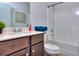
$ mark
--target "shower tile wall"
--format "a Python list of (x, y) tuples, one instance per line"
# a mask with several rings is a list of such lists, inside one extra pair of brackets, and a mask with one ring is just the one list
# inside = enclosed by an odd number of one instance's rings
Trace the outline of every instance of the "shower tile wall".
[[(56, 44), (61, 47), (62, 51), (62, 53), (64, 53), (66, 55), (79, 55), (78, 53), (79, 49), (78, 46), (79, 48), (79, 3), (77, 2), (65, 2), (51, 7), (49, 8), (48, 9), (48, 24), (49, 28), (48, 33), (49, 35), (50, 33), (49, 38), (50, 39), (52, 40), (47, 40), (50, 42), (54, 44)], [(54, 36), (51, 36), (52, 33), (51, 30), (52, 29), (55, 31), (53, 32), (55, 36), (55, 39)]]
[[(54, 28), (55, 30), (55, 26), (54, 13), (54, 7), (51, 7), (47, 9), (47, 13), (48, 17), (46, 18), (48, 18), (47, 22), (48, 28), (48, 33), (47, 31), (48, 35), (48, 37), (51, 41), (52, 38), (54, 39), (54, 30), (55, 32)], [(51, 36), (52, 36), (52, 37), (51, 37)]]
[(66, 3), (68, 2), (64, 3), (62, 3), (58, 5), (55, 6), (55, 28), (56, 32), (55, 30), (56, 38), (58, 40), (60, 40), (64, 42), (68, 42), (68, 43), (76, 45), (79, 40), (79, 15), (76, 15), (76, 11), (79, 11), (79, 3), (73, 2), (75, 3), (70, 2)]

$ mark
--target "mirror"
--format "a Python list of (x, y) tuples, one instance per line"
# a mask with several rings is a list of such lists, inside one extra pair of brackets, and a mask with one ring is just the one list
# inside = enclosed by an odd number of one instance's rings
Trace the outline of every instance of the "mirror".
[(0, 3), (0, 21), (3, 21), (7, 26), (8, 27), (27, 27), (29, 23), (30, 17), (30, 3), (28, 2), (7, 2), (5, 3)]

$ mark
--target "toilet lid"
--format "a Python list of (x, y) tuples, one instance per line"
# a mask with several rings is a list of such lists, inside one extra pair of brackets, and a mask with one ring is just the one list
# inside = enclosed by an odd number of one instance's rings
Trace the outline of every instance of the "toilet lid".
[(58, 47), (58, 46), (53, 44), (47, 43), (46, 45), (45, 43), (45, 48), (57, 50), (61, 49)]

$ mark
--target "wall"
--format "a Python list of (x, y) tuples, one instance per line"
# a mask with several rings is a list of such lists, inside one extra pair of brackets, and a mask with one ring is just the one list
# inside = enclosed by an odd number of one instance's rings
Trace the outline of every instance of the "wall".
[(55, 29), (55, 19), (54, 21), (55, 16), (54, 15), (55, 11), (54, 7), (49, 7), (51, 8), (47, 8), (47, 20), (48, 18), (47, 23), (48, 29), (47, 33), (50, 40), (51, 39), (51, 35), (54, 39)]
[(77, 43), (79, 40), (79, 35), (78, 37), (79, 33), (79, 19), (78, 21), (79, 17), (79, 16), (75, 14), (78, 9), (79, 11), (79, 3), (61, 3), (63, 4), (56, 5), (55, 8), (55, 26), (56, 34), (55, 32), (56, 36), (56, 39), (59, 40), (70, 43), (76, 45), (77, 45)]
[(30, 5), (30, 11), (31, 15), (30, 13), (31, 19), (31, 23), (34, 30), (34, 26), (39, 25), (46, 25), (47, 23), (47, 3), (45, 2), (31, 2)]
[[(61, 51), (62, 50), (64, 54), (69, 55), (79, 55), (79, 48), (78, 50), (79, 44), (79, 15), (77, 11), (79, 11), (79, 3), (73, 2), (71, 3), (62, 3), (58, 5), (55, 5), (55, 10), (53, 11), (49, 12), (51, 13), (55, 12), (56, 13), (52, 14), (52, 18), (54, 14), (55, 26), (55, 31), (54, 29), (55, 34), (55, 38), (53, 40), (53, 36), (50, 40), (47, 40), (55, 44), (56, 44), (61, 47)], [(51, 22), (51, 27), (53, 25)], [(49, 17), (51, 15), (50, 13)], [(53, 10), (53, 8), (51, 9)]]

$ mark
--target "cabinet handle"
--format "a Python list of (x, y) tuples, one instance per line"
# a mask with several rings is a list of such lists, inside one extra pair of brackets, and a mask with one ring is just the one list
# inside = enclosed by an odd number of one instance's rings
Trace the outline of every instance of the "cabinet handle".
[(36, 50), (32, 50), (33, 54), (35, 51)]
[(27, 56), (30, 54), (26, 53), (26, 57)]

